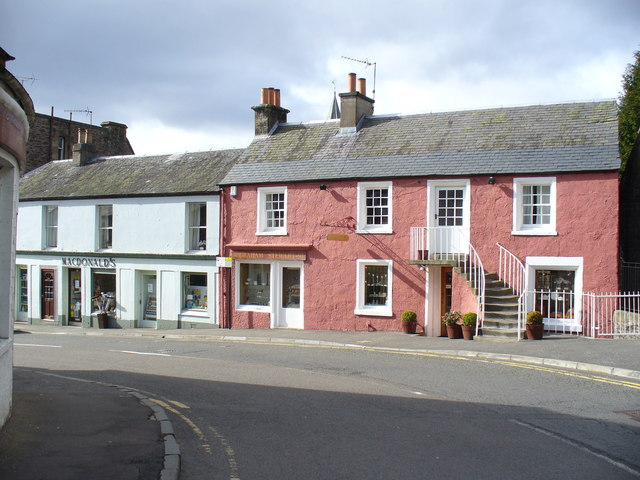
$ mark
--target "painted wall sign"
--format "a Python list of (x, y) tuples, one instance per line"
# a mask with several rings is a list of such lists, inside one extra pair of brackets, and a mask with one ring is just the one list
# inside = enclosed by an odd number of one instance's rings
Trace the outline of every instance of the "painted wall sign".
[(347, 241), (349, 240), (349, 236), (345, 234), (327, 234), (327, 240), (332, 241)]
[(77, 267), (84, 266), (104, 268), (116, 268), (116, 262), (115, 258), (100, 258), (78, 257), (63, 257), (62, 262), (63, 266), (73, 266)]
[(238, 251), (233, 253), (233, 259), (255, 259), (278, 260), (283, 260), (306, 261), (306, 252), (254, 252)]

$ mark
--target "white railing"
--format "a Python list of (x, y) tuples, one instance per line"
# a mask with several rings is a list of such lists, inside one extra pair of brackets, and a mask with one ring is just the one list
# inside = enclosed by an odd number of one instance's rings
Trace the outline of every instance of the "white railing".
[(607, 293), (603, 294), (583, 293), (583, 299), (582, 322), (584, 334), (591, 337), (640, 338), (640, 291), (631, 293)]
[(542, 315), (544, 319), (544, 330), (557, 333), (568, 334), (575, 334), (582, 333), (584, 329), (581, 320), (581, 311), (579, 303), (579, 298), (574, 291), (541, 289), (543, 290), (535, 290), (531, 292), (531, 310), (539, 311)]
[(485, 295), (485, 271), (479, 255), (464, 233), (462, 227), (411, 227), (410, 234), (410, 260), (419, 262), (450, 263), (466, 275), (471, 288), (475, 290), (478, 305), (477, 310), (476, 335), (481, 327), (484, 317)]
[(518, 339), (523, 338), (523, 333), (525, 328), (526, 314), (526, 310), (525, 301), (528, 288), (528, 281), (525, 268), (521, 261), (501, 244), (497, 243), (499, 250), (499, 258), (498, 279), (503, 282), (505, 286), (511, 288), (518, 297)]

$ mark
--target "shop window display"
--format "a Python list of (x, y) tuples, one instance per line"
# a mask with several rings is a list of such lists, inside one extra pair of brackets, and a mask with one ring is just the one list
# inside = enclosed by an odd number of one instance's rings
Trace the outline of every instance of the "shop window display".
[(251, 305), (266, 306), (270, 305), (270, 264), (264, 264), (244, 263), (240, 265), (239, 292), (239, 303), (242, 305)]
[(205, 310), (208, 308), (207, 285), (207, 274), (197, 273), (183, 273), (183, 280), (184, 291), (183, 300), (183, 309), (192, 310)]

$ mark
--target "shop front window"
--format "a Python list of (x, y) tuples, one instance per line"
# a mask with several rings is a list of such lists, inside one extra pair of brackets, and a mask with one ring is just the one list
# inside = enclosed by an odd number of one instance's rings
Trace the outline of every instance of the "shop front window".
[(205, 310), (208, 308), (207, 285), (207, 273), (183, 273), (183, 309), (190, 310)]
[(68, 310), (69, 320), (78, 322), (82, 320), (81, 315), (81, 269), (69, 269), (68, 273), (69, 283), (69, 295)]
[(559, 270), (541, 269), (535, 271), (535, 310), (540, 311), (545, 318), (559, 318), (566, 319), (573, 318), (574, 314), (575, 278), (575, 271), (571, 270)]
[(266, 306), (270, 305), (270, 272), (271, 268), (270, 264), (246, 263), (240, 264), (239, 289), (239, 303), (242, 305), (247, 305)]
[(92, 311), (95, 313), (111, 313), (115, 312), (116, 306), (116, 278), (115, 271), (92, 271)]

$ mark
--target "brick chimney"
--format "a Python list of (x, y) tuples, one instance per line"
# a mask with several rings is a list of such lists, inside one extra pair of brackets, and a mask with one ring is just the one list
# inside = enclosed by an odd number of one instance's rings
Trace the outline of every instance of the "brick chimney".
[(280, 106), (280, 90), (272, 88), (261, 88), (261, 104), (250, 108), (255, 111), (255, 136), (265, 135), (269, 135), (277, 124), (287, 122), (287, 115), (290, 111)]
[(372, 115), (374, 100), (366, 96), (366, 79), (362, 78), (358, 79), (358, 90), (356, 90), (356, 74), (351, 72), (348, 76), (348, 92), (339, 94), (341, 101), (341, 108), (340, 125), (341, 133), (355, 133), (361, 120), (365, 116)]
[(73, 164), (77, 166), (85, 165), (88, 161), (96, 157), (95, 148), (92, 142), (91, 133), (91, 129), (78, 129), (78, 143), (72, 146), (72, 156)]

